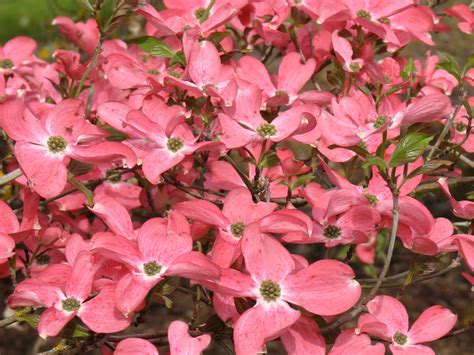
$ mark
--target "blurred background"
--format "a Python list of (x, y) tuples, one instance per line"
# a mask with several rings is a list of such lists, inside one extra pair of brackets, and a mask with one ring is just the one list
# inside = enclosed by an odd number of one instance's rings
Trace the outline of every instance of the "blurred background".
[[(69, 16), (75, 21), (87, 19), (87, 12), (80, 7), (77, 0), (0, 0), (0, 45), (18, 35), (30, 36), (39, 42), (37, 55), (44, 60), (51, 60), (52, 53), (58, 48), (71, 48), (69, 43), (59, 36), (59, 31), (50, 24), (56, 16)], [(403, 299), (412, 316), (417, 317), (424, 309), (435, 304), (440, 304), (460, 313), (460, 317), (474, 317), (474, 298), (468, 284), (461, 276), (459, 272), (454, 272), (448, 275), (408, 288), (405, 292)], [(0, 355), (19, 355), (36, 353), (40, 346), (36, 333), (26, 326), (11, 329), (0, 329)], [(436, 49), (447, 52), (455, 56), (461, 64), (474, 52), (474, 35), (467, 35), (456, 30), (451, 32), (437, 33), (433, 37), (437, 45)], [(192, 311), (192, 300), (180, 295), (173, 294), (172, 298), (175, 305), (174, 310), (168, 311), (161, 305), (152, 309), (151, 322), (159, 329), (164, 329), (170, 320), (185, 316)], [(438, 355), (474, 355), (474, 336), (472, 332), (458, 337), (448, 338), (431, 345)], [(428, 206), (436, 216), (451, 217), (445, 197), (433, 192), (426, 200)], [(423, 58), (428, 50), (435, 50), (419, 42), (404, 49), (402, 53), (408, 57)], [(125, 39), (135, 35), (140, 31), (142, 20), (134, 19), (122, 33)], [(4, 301), (11, 290), (6, 280), (1, 280), (0, 285), (0, 318), (3, 318)], [(391, 273), (395, 273), (406, 270), (407, 264), (403, 262), (403, 255), (398, 255), (399, 264), (395, 264)], [(474, 190), (471, 186), (465, 186), (454, 193), (458, 199), (464, 199), (466, 192)], [(469, 4), (469, 1), (450, 1), (437, 9), (440, 14), (444, 7), (459, 3)], [(268, 354), (283, 354), (275, 348), (282, 348), (274, 342), (269, 348)], [(211, 349), (207, 354), (216, 354), (227, 353), (217, 349)], [(313, 253), (309, 258), (314, 259), (318, 257), (317, 253)], [(465, 175), (471, 175), (473, 171), (465, 171)], [(156, 6), (160, 6), (159, 1), (153, 1)], [(453, 22), (446, 21), (454, 28)], [(105, 0), (110, 5), (113, 0)]]

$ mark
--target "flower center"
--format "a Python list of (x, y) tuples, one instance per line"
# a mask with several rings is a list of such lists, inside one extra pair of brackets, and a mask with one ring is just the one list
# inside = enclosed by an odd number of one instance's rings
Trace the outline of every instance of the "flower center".
[(242, 222), (235, 222), (237, 223), (233, 223), (230, 228), (231, 232), (232, 233), (234, 237), (239, 238), (242, 236), (245, 230), (245, 224)]
[(167, 142), (167, 148), (174, 153), (175, 153), (181, 149), (184, 145), (183, 141), (179, 138), (169, 138)]
[(114, 184), (121, 182), (121, 177), (120, 175), (115, 172), (117, 171), (111, 170), (107, 170), (106, 173), (106, 177), (107, 181), (108, 181)]
[(400, 345), (404, 345), (407, 343), (408, 339), (408, 338), (405, 334), (398, 332), (396, 332), (393, 336), (393, 340), (395, 344)]
[(3, 69), (12, 69), (14, 67), (14, 63), (9, 59), (2, 59), (4, 60), (0, 60), (0, 68)]
[(61, 136), (52, 136), (48, 138), (47, 145), (50, 152), (55, 153), (59, 153), (65, 150), (67, 146), (67, 143), (65, 139)]
[(377, 204), (378, 200), (377, 196), (376, 196), (372, 194), (369, 193), (365, 194), (365, 196), (371, 205), (375, 206)]
[(69, 312), (73, 312), (78, 311), (81, 305), (80, 301), (74, 298), (68, 298), (64, 300), (62, 300), (62, 307), (65, 311)]
[(256, 131), (258, 134), (264, 138), (268, 138), (276, 135), (277, 131), (275, 126), (272, 124), (268, 123), (264, 123), (259, 126)]
[(467, 126), (462, 122), (456, 122), (454, 126), (455, 126), (456, 131), (460, 132), (464, 132), (466, 130)]
[(270, 302), (275, 301), (281, 296), (281, 289), (279, 285), (273, 281), (271, 280), (266, 280), (261, 283), (259, 291), (261, 295), (266, 302)]
[(390, 19), (387, 17), (383, 17), (378, 20), (378, 21), (383, 24), (390, 24)]
[(349, 69), (353, 72), (358, 72), (360, 71), (360, 67), (359, 63), (355, 62), (351, 62), (349, 65)]
[(341, 234), (341, 228), (337, 226), (333, 225), (329, 225), (324, 229), (323, 234), (324, 236), (329, 239), (334, 239), (338, 238)]
[(370, 21), (371, 17), (370, 13), (366, 10), (365, 10), (362, 9), (357, 12), (357, 17), (367, 19), (369, 19)]
[(145, 263), (143, 266), (144, 273), (148, 276), (154, 276), (160, 273), (161, 269), (161, 266), (154, 261), (150, 261), (152, 262)]
[(160, 74), (160, 71), (156, 69), (150, 69), (146, 72), (152, 75), (156, 76)]
[(387, 121), (388, 117), (384, 115), (381, 115), (376, 118), (373, 124), (374, 128), (378, 129), (382, 127), (385, 123)]
[(35, 260), (38, 265), (48, 265), (50, 262), (50, 258), (47, 254), (43, 254), (41, 255), (36, 257)]

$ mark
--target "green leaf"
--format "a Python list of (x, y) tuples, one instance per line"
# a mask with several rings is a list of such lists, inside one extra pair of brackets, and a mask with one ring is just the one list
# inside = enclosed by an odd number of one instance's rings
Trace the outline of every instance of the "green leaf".
[(214, 32), (210, 34), (207, 38), (207, 40), (211, 42), (216, 46), (218, 46), (222, 40), (226, 37), (230, 35), (230, 32), (228, 31), (223, 31), (221, 32)]
[(443, 167), (447, 167), (452, 166), (453, 162), (446, 160), (434, 160), (427, 162), (423, 165), (415, 169), (407, 175), (406, 180), (410, 179), (418, 175), (428, 175), (432, 173), (438, 169)]
[(262, 160), (260, 164), (260, 168), (270, 168), (275, 166), (278, 165), (279, 161), (279, 160), (275, 152), (271, 152), (273, 153), (266, 154)]
[(78, 324), (76, 320), (74, 320), (68, 324), (64, 329), (62, 332), (63, 337), (68, 338), (75, 338), (86, 337), (90, 336), (90, 335), (87, 329), (79, 324)]
[(462, 76), (464, 76), (468, 70), (474, 68), (474, 53), (467, 58), (467, 59), (462, 71)]
[(461, 77), (458, 65), (456, 60), (451, 54), (444, 52), (439, 52), (439, 54), (443, 60), (443, 62), (438, 63), (437, 66), (438, 69), (443, 69), (454, 76), (455, 76), (458, 81), (461, 80)]
[(291, 189), (293, 190), (302, 185), (305, 185), (310, 182), (314, 179), (314, 176), (311, 172), (310, 174), (306, 174), (298, 176), (298, 177), (291, 185)]
[(415, 73), (416, 71), (414, 64), (414, 60), (411, 58), (410, 58), (405, 66), (401, 71), (400, 74), (403, 80), (406, 81), (411, 77), (411, 75)]
[(154, 56), (171, 59), (175, 54), (175, 52), (161, 39), (149, 36), (145, 36), (137, 38), (131, 40), (132, 43), (136, 43), (139, 47), (139, 48), (148, 53)]
[(368, 156), (366, 160), (362, 165), (363, 168), (369, 168), (373, 166), (377, 166), (380, 170), (385, 171), (387, 168), (387, 163), (381, 158), (377, 156)]
[(406, 135), (400, 140), (392, 154), (389, 164), (390, 167), (394, 167), (413, 162), (417, 159), (422, 155), (433, 138), (433, 136), (429, 136), (425, 134), (418, 132), (413, 132)]
[(170, 64), (171, 66), (177, 64), (181, 64), (183, 67), (186, 66), (186, 60), (183, 51), (180, 51), (176, 53), (171, 57)]
[(37, 329), (39, 320), (39, 315), (35, 313), (30, 309), (32, 308), (22, 308), (17, 310), (16, 309), (15, 316), (18, 321), (24, 321), (28, 323), (31, 327)]
[(106, 137), (106, 140), (111, 141), (122, 141), (130, 137), (127, 135), (115, 129), (109, 125), (105, 124), (100, 124), (96, 126), (100, 127), (99, 128), (103, 129), (109, 133), (109, 136)]

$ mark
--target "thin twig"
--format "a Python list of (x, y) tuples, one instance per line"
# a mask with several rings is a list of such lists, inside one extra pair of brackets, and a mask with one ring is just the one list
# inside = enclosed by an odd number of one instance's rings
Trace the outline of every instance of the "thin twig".
[(0, 328), (3, 328), (9, 325), (16, 323), (18, 321), (15, 315), (11, 316), (2, 320), (0, 320)]
[(0, 186), (4, 185), (21, 176), (23, 173), (20, 168), (18, 168), (0, 177)]

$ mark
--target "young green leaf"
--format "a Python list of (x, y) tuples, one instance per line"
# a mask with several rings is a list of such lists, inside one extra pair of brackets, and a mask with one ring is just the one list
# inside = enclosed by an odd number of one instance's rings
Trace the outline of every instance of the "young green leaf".
[(403, 137), (399, 142), (394, 151), (389, 162), (389, 166), (392, 167), (398, 166), (412, 162), (419, 158), (422, 155), (433, 138), (433, 136), (429, 136), (425, 134), (418, 132), (412, 132)]

